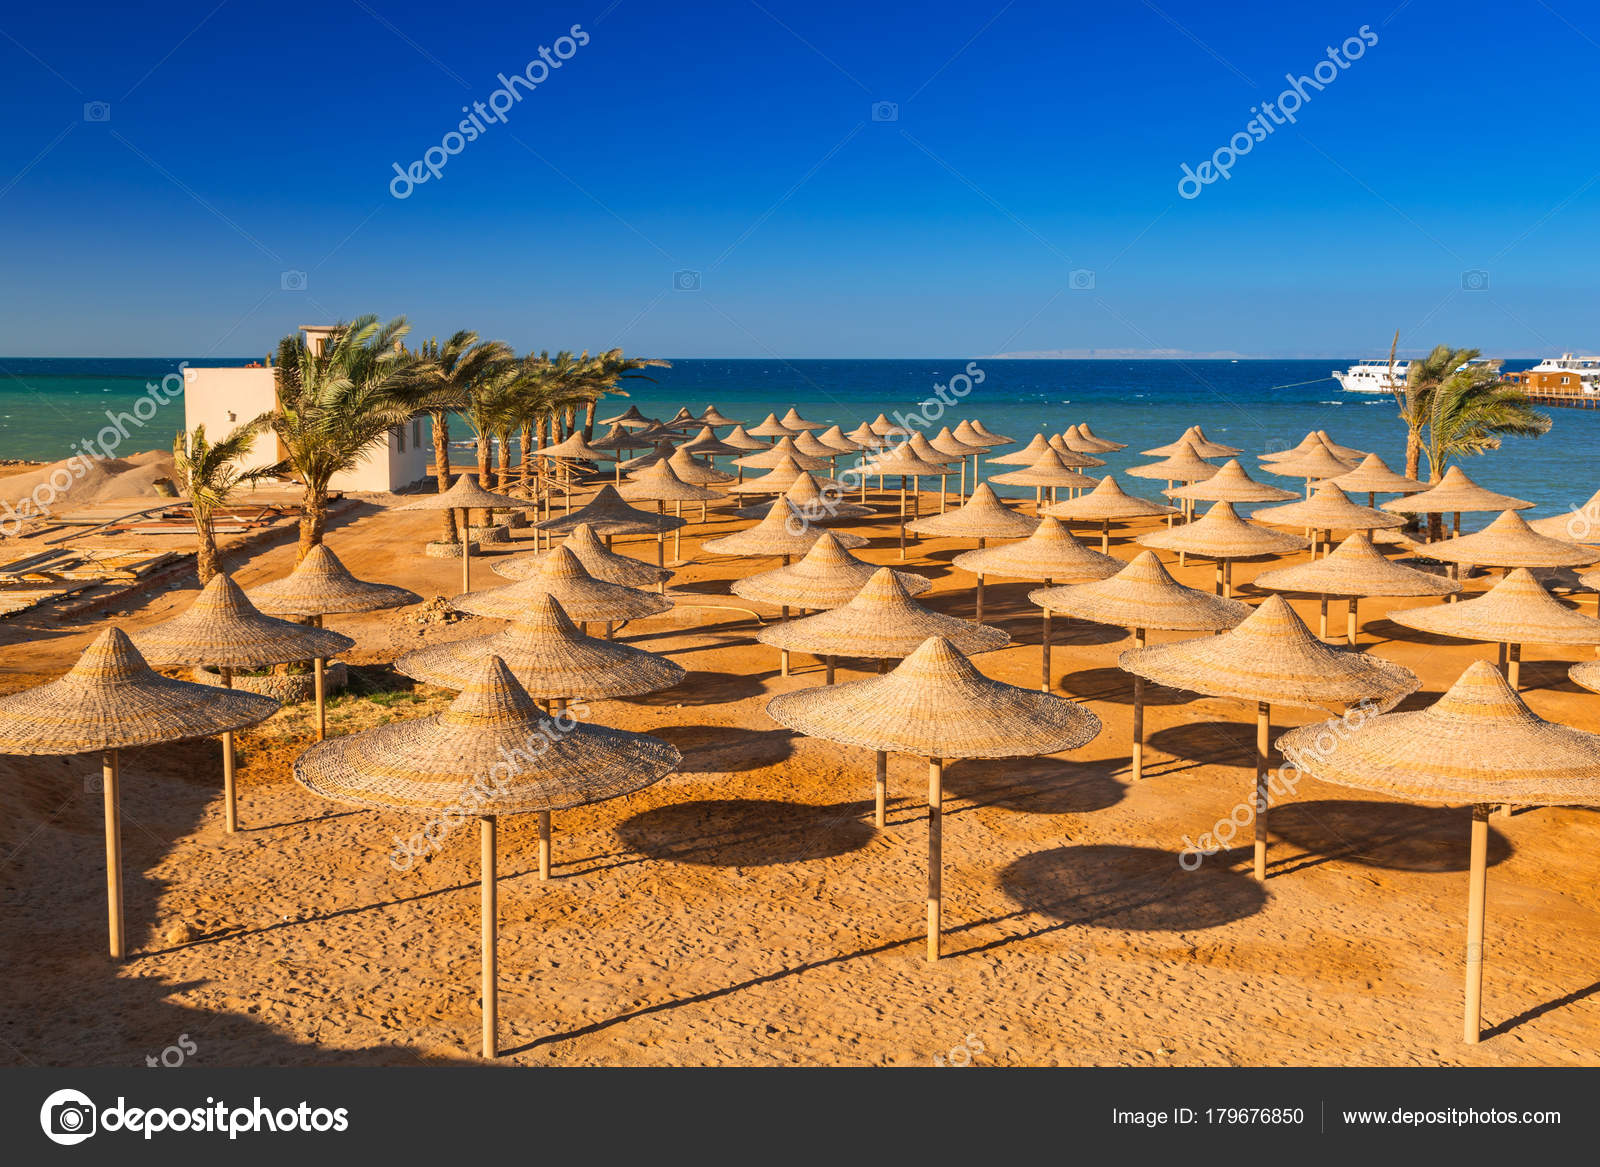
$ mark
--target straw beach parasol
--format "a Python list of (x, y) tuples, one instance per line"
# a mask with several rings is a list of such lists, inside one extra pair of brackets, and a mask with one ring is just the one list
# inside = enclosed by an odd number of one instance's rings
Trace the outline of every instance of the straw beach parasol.
[(1367, 454), (1354, 469), (1328, 480), (1345, 492), (1368, 493), (1368, 506), (1374, 505), (1376, 493), (1414, 494), (1427, 489), (1426, 485), (1417, 480), (1395, 472), (1377, 454)]
[(600, 419), (602, 424), (611, 425), (618, 425), (628, 429), (640, 429), (661, 425), (660, 420), (649, 418), (642, 414), (636, 405), (630, 405), (626, 411), (610, 418)]
[(1191, 447), (1194, 453), (1203, 458), (1232, 457), (1243, 453), (1241, 449), (1214, 442), (1207, 438), (1200, 426), (1190, 426), (1176, 441), (1166, 445), (1143, 451), (1144, 456), (1167, 458), (1183, 454), (1185, 446)]
[(1039, 518), (1021, 515), (1003, 503), (986, 482), (976, 487), (970, 499), (954, 510), (917, 519), (908, 525), (909, 530), (926, 535), (951, 538), (977, 539), (980, 547), (987, 538), (1010, 539), (1025, 538), (1039, 526)]
[(1089, 424), (1085, 422), (1079, 424), (1078, 431), (1081, 439), (1099, 446), (1099, 452), (1118, 451), (1126, 448), (1127, 444), (1105, 439), (1094, 434)]
[[(1069, 617), (1130, 629), (1136, 649), (1144, 647), (1146, 629), (1195, 632), (1219, 632), (1241, 623), (1252, 611), (1246, 604), (1181, 585), (1168, 573), (1154, 552), (1143, 551), (1117, 574), (1102, 580), (1068, 586), (1037, 589), (1028, 595), (1033, 603)], [(1144, 745), (1143, 720), (1143, 678), (1136, 672), (1133, 687), (1131, 778), (1136, 781), (1142, 778)]]
[(1415, 801), (1472, 806), (1465, 985), (1464, 1041), (1477, 1044), (1482, 1034), (1481, 1003), (1489, 807), (1494, 804), (1568, 805), (1600, 803), (1600, 737), (1546, 721), (1534, 714), (1495, 670), (1484, 662), (1473, 662), (1437, 703), (1419, 712), (1390, 713), (1371, 718), (1352, 732), (1334, 735), (1325, 724), (1302, 727), (1279, 738), (1278, 746), (1292, 763), (1320, 780)]
[[(989, 446), (965, 441), (955, 436), (949, 426), (944, 426), (933, 439), (928, 439), (928, 445), (936, 454), (958, 459), (960, 466), (960, 481), (958, 485), (958, 501), (966, 498), (966, 459), (970, 456), (974, 461), (974, 487), (976, 487), (976, 458), (988, 452)], [(945, 489), (945, 478), (941, 475), (941, 513), (943, 513)]]
[(1482, 488), (1456, 466), (1449, 466), (1437, 483), (1431, 483), (1426, 490), (1383, 503), (1381, 509), (1393, 513), (1407, 515), (1453, 514), (1452, 533), (1460, 535), (1460, 514), (1474, 512), (1496, 512), (1527, 509), (1536, 504)]
[(1151, 479), (1165, 479), (1170, 487), (1174, 482), (1189, 483), (1208, 479), (1218, 473), (1219, 467), (1202, 459), (1192, 443), (1186, 440), (1179, 443), (1177, 451), (1157, 462), (1131, 467), (1125, 472), (1132, 476)]
[(1011, 642), (1008, 632), (936, 612), (917, 604), (897, 571), (885, 567), (877, 569), (850, 602), (815, 615), (764, 628), (756, 636), (757, 641), (782, 650), (806, 652), (824, 659), (837, 658), (893, 659), (908, 656), (930, 636), (945, 636), (968, 654), (1003, 648)]
[(727, 418), (713, 405), (709, 405), (697, 420), (704, 426), (718, 428), (732, 426), (739, 424), (733, 419)]
[(1209, 696), (1236, 698), (1257, 703), (1256, 759), (1254, 789), (1254, 873), (1258, 881), (1266, 880), (1267, 828), (1271, 706), (1276, 703), (1315, 708), (1336, 705), (1348, 706), (1372, 698), (1388, 709), (1417, 688), (1420, 682), (1410, 670), (1372, 655), (1329, 646), (1313, 636), (1282, 595), (1269, 596), (1249, 617), (1222, 635), (1129, 650), (1119, 655), (1119, 667), (1155, 682)]
[(1261, 527), (1240, 517), (1230, 502), (1218, 501), (1199, 519), (1175, 528), (1156, 531), (1139, 537), (1138, 542), (1144, 546), (1214, 559), (1216, 566), (1215, 592), (1219, 595), (1232, 597), (1232, 560), (1264, 557), (1305, 549), (1308, 540)]
[(1589, 565), (1600, 559), (1600, 549), (1580, 545), (1564, 539), (1537, 534), (1516, 511), (1508, 509), (1479, 531), (1426, 544), (1422, 548), (1428, 557), (1454, 563), (1493, 567), (1576, 567)]
[(916, 480), (924, 476), (940, 475), (948, 472), (948, 463), (937, 461), (945, 456), (934, 453), (934, 461), (925, 460), (912, 449), (912, 443), (905, 443), (883, 454), (866, 461), (861, 469), (863, 475), (877, 474), (881, 478), (887, 476), (898, 476), (900, 480), (899, 521), (899, 555), (904, 560), (907, 523), (907, 478), (913, 479), (915, 505), (920, 512), (920, 494), (915, 493)]
[(570, 618), (583, 622), (602, 620), (612, 622), (642, 618), (669, 610), (674, 605), (666, 596), (596, 579), (586, 570), (575, 552), (563, 545), (550, 552), (537, 571), (510, 585), (455, 597), (448, 602), (458, 610), (485, 617), (512, 620), (524, 617), (537, 597), (548, 594), (554, 596)]
[[(135, 634), (132, 641), (146, 661), (157, 666), (218, 667), (224, 689), (232, 686), (232, 670), (330, 658), (354, 646), (354, 639), (339, 633), (262, 615), (226, 573), (219, 573), (205, 586), (187, 610), (177, 616)], [(238, 826), (232, 730), (221, 734), (224, 768), (225, 828), (231, 834)]]
[(746, 428), (746, 433), (753, 437), (768, 437), (778, 439), (786, 437), (793, 437), (798, 431), (781, 423), (774, 413), (769, 412), (760, 424)]
[[(674, 562), (681, 563), (682, 503), (686, 501), (706, 502), (721, 497), (715, 489), (685, 482), (666, 459), (632, 475), (629, 480), (617, 488), (618, 495), (625, 501), (653, 501), (657, 503), (658, 514), (662, 514), (665, 503), (669, 501), (674, 504), (674, 517), (681, 520), (674, 529)], [(665, 531), (657, 530), (657, 566), (665, 568)]]
[(171, 679), (154, 672), (120, 628), (112, 627), (100, 634), (65, 677), (0, 699), (0, 753), (15, 755), (66, 755), (101, 752), (110, 957), (120, 960), (126, 955), (122, 886), (119, 780), (119, 749), (233, 732), (262, 722), (280, 707), (274, 698)]
[(825, 496), (811, 472), (801, 471), (795, 477), (791, 485), (776, 499), (765, 499), (732, 512), (741, 518), (760, 519), (766, 517), (774, 507), (788, 506), (808, 523), (821, 524), (865, 517), (873, 514), (872, 508), (847, 502), (841, 489), (834, 489), (832, 498)]
[(461, 511), (462, 591), (470, 591), (471, 534), (467, 520), (470, 510), (481, 509), (492, 515), (493, 509), (520, 509), (529, 505), (527, 500), (481, 489), (476, 474), (462, 473), (447, 491), (428, 495), (394, 508), (399, 511), (440, 510)]
[(1298, 493), (1258, 482), (1249, 476), (1236, 458), (1231, 458), (1221, 466), (1212, 477), (1164, 491), (1168, 497), (1181, 500), (1238, 503), (1258, 503), (1294, 500), (1299, 498)]
[(497, 818), (502, 815), (547, 812), (608, 800), (643, 789), (673, 771), (681, 762), (680, 751), (658, 739), (610, 728), (580, 724), (565, 712), (554, 718), (542, 712), (499, 657), (491, 657), (478, 668), (449, 709), (440, 715), (397, 722), (315, 746), (295, 762), (294, 778), (314, 794), (340, 802), (412, 814), (432, 815), (448, 825), (451, 815), (480, 818), (482, 931), (482, 1021), (484, 1057), (497, 1055)]
[(1258, 456), (1258, 461), (1264, 464), (1269, 464), (1297, 458), (1310, 452), (1319, 446), (1324, 444), (1315, 431), (1308, 431), (1296, 445), (1287, 449), (1270, 452)]
[(804, 470), (821, 471), (828, 469), (831, 455), (817, 456), (801, 453), (793, 437), (785, 435), (771, 446), (736, 458), (734, 465), (749, 469), (775, 469), (789, 460)]
[[(671, 575), (670, 570), (613, 552), (606, 547), (589, 523), (580, 523), (567, 538), (563, 546), (575, 554), (588, 572), (596, 579), (633, 588), (642, 588), (658, 584)], [(510, 580), (520, 580), (538, 572), (553, 552), (548, 551), (500, 559), (493, 564), (494, 573)]]
[[(801, 475), (812, 474), (791, 455), (783, 455), (768, 473), (751, 479), (738, 482), (726, 487), (729, 492), (736, 495), (780, 495), (793, 487)], [(816, 480), (813, 474), (814, 485), (842, 492), (843, 488), (839, 483), (827, 478)], [(805, 459), (812, 462), (821, 461), (817, 459)]]
[[(376, 611), (421, 602), (417, 594), (401, 587), (358, 580), (343, 565), (327, 545), (315, 544), (287, 578), (260, 585), (249, 594), (258, 611), (271, 615), (314, 616), (319, 628), (325, 615)], [(317, 712), (317, 741), (325, 740), (326, 731), (324, 661), (319, 657), (314, 660), (314, 681)]]
[[(991, 575), (1041, 581), (1047, 588), (1054, 583), (1077, 583), (1106, 578), (1123, 569), (1122, 561), (1084, 547), (1058, 519), (1045, 517), (1026, 539), (992, 548), (985, 548), (964, 552), (954, 557), (952, 564), (977, 575), (976, 620), (983, 622), (983, 601), (985, 577)], [(1048, 692), (1052, 684), (1051, 654), (1052, 646), (1050, 609), (1045, 607), (1042, 611), (1042, 691)]]
[(677, 447), (679, 453), (702, 457), (735, 456), (754, 447), (748, 446), (734, 445), (716, 436), (710, 426), (705, 426), (697, 434)]
[[(890, 750), (929, 758), (928, 833), (927, 958), (932, 962), (940, 957), (942, 893), (942, 779), (945, 760), (1039, 756), (1080, 748), (1098, 735), (1102, 724), (1092, 712), (1073, 702), (995, 681), (983, 675), (948, 639), (931, 637), (889, 674), (835, 686), (778, 695), (767, 704), (768, 715), (785, 727), (822, 740), (873, 749), (881, 760)], [(884, 805), (883, 769), (879, 766), (878, 805)]]
[(1280, 476), (1305, 479), (1309, 496), (1311, 480), (1323, 480), (1344, 475), (1355, 468), (1354, 463), (1338, 457), (1320, 440), (1309, 450), (1293, 458), (1287, 458), (1264, 464), (1269, 473)]
[[(833, 532), (823, 532), (799, 562), (752, 575), (733, 582), (730, 591), (744, 599), (813, 611), (822, 611), (842, 607), (856, 597), (879, 568), (851, 554)], [(931, 588), (933, 581), (914, 573), (895, 571), (894, 576), (909, 595), (919, 595)]]
[(1320, 595), (1321, 601), (1320, 637), (1327, 639), (1328, 596), (1339, 596), (1348, 598), (1346, 641), (1355, 647), (1358, 635), (1358, 601), (1360, 597), (1414, 597), (1451, 595), (1461, 590), (1459, 582), (1392, 562), (1376, 549), (1367, 533), (1358, 532), (1346, 538), (1336, 549), (1321, 559), (1268, 571), (1255, 576), (1253, 586), (1273, 591)]
[(1334, 530), (1365, 531), (1402, 526), (1405, 521), (1383, 510), (1357, 505), (1338, 487), (1326, 480), (1317, 485), (1307, 499), (1255, 511), (1253, 518), (1258, 521), (1275, 525), (1303, 527), (1313, 533), (1312, 552), (1314, 558), (1320, 541), (1316, 536), (1319, 532), (1328, 532), (1328, 543)]
[(1074, 450), (1059, 434), (1048, 439), (1047, 445), (1058, 454), (1063, 464), (1072, 469), (1084, 469), (1100, 467), (1106, 464), (1104, 460), (1086, 452)]
[(598, 535), (603, 536), (608, 549), (614, 534), (655, 534), (676, 529), (685, 524), (681, 518), (653, 513), (629, 506), (613, 485), (604, 485), (588, 503), (569, 514), (545, 520), (535, 525), (535, 529), (547, 537), (575, 532), (580, 526), (588, 526)]
[(827, 423), (819, 423), (806, 420), (800, 415), (795, 407), (791, 406), (779, 421), (781, 425), (793, 431), (800, 431), (821, 430), (827, 428)]
[(1499, 663), (1513, 689), (1519, 686), (1521, 647), (1525, 643), (1563, 645), (1600, 645), (1600, 621), (1560, 604), (1525, 568), (1517, 568), (1480, 597), (1458, 603), (1389, 612), (1389, 620), (1404, 627), (1463, 640), (1502, 644)]
[(1600, 490), (1585, 503), (1567, 513), (1529, 521), (1529, 527), (1536, 533), (1577, 543), (1591, 543), (1600, 542)]
[(1093, 489), (1073, 499), (1057, 502), (1045, 510), (1045, 515), (1067, 521), (1098, 521), (1101, 525), (1101, 553), (1109, 552), (1109, 529), (1111, 522), (1147, 517), (1169, 516), (1177, 513), (1178, 508), (1139, 497), (1126, 494), (1113, 476), (1107, 475), (1100, 480)]
[(986, 459), (993, 465), (1004, 465), (1027, 466), (1035, 462), (1051, 448), (1048, 439), (1042, 434), (1036, 434), (1022, 449)]
[(1036, 460), (1022, 469), (991, 476), (990, 481), (1000, 484), (1030, 486), (1035, 488), (1035, 514), (1042, 516), (1044, 488), (1049, 487), (1052, 495), (1051, 501), (1055, 502), (1055, 493), (1060, 487), (1077, 488), (1092, 488), (1098, 481), (1068, 466), (1060, 453), (1048, 447)]

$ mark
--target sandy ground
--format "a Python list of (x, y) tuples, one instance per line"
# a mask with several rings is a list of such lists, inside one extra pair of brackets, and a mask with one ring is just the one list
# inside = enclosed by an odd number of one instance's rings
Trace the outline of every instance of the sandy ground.
[[(1146, 779), (1129, 783), (1130, 683), (1114, 662), (1129, 641), (1116, 630), (1057, 619), (1056, 690), (1088, 704), (1106, 724), (1099, 738), (1069, 757), (949, 765), (946, 779), (945, 960), (923, 959), (926, 764), (894, 757), (888, 829), (871, 825), (871, 753), (791, 736), (763, 715), (770, 695), (821, 682), (821, 667), (806, 657), (786, 679), (746, 613), (687, 600), (620, 633), (631, 644), (670, 654), (691, 671), (679, 688), (634, 701), (590, 702), (593, 720), (660, 735), (683, 750), (683, 770), (644, 793), (555, 817), (555, 879), (538, 881), (532, 819), (503, 819), (501, 851), (501, 1039), (507, 1063), (580, 1065), (1279, 1064), (1594, 1065), (1600, 1040), (1600, 814), (1542, 809), (1492, 821), (1485, 1015), (1495, 1032), (1477, 1048), (1460, 1043), (1467, 814), (1400, 804), (1309, 781), (1273, 813), (1272, 875), (1264, 889), (1249, 877), (1248, 845), (1183, 872), (1178, 852), (1248, 796), (1254, 727), (1243, 704), (1153, 690)], [(136, 1065), (183, 1041), (191, 1065), (473, 1062), (478, 1041), (477, 832), (460, 831), (430, 860), (400, 874), (387, 860), (412, 820), (325, 803), (293, 784), (289, 765), (310, 738), (306, 710), (292, 708), (241, 738), (241, 833), (223, 833), (218, 744), (213, 740), (124, 753), (123, 801), (127, 920), (134, 956), (119, 967), (105, 957), (103, 846), (95, 759), (0, 759), (1, 1062), (22, 1065)], [(382, 666), (403, 649), (500, 627), (492, 620), (418, 626), (407, 611), (327, 620), (356, 638), (356, 692), (331, 710), (334, 733), (439, 709), (450, 694), (411, 687)], [(439, 518), (360, 505), (334, 524), (327, 541), (359, 576), (405, 584), (425, 596), (455, 593), (460, 564), (420, 555)], [(1363, 644), (1418, 671), (1426, 704), (1487, 648), (1426, 638), (1381, 619), (1404, 600), (1363, 602)], [(56, 676), (104, 624), (62, 626), (0, 623), (0, 692)], [(1023, 582), (989, 581), (988, 614), (1016, 643), (978, 659), (990, 676), (1037, 685), (1039, 620)], [(1528, 648), (1523, 695), (1543, 716), (1600, 730), (1600, 700), (1565, 680), (1578, 651)], [(714, 509), (709, 527), (691, 526), (675, 587), (726, 605), (728, 581), (774, 563), (698, 555), (699, 540), (734, 528)], [(964, 542), (921, 540), (905, 564), (936, 579), (924, 603), (970, 617), (972, 578), (948, 564)], [(236, 571), (246, 588), (287, 572), (294, 556), (291, 531)], [(140, 628), (183, 609), (192, 588), (158, 592), (118, 622)], [(892, 523), (845, 528), (875, 537), (863, 557), (897, 564)], [(1209, 589), (1212, 566), (1193, 560), (1178, 578)], [(1274, 729), (1316, 719), (1314, 712), (1283, 710)], [(1240, 584), (1275, 563), (1236, 564)], [(654, 542), (617, 545), (653, 560)]]

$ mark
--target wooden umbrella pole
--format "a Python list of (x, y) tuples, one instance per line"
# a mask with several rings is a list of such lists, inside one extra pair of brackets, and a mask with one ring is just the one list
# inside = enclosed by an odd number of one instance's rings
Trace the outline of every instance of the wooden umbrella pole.
[[(674, 563), (681, 563), (682, 559), (681, 550), (681, 540), (682, 524), (674, 530)], [(681, 518), (682, 510), (682, 500), (675, 500), (675, 517)]]
[[(1052, 686), (1052, 623), (1051, 610), (1047, 605), (1043, 607), (1041, 643), (1042, 647), (1042, 665), (1041, 692), (1050, 693)], [(1051, 587), (1051, 580), (1047, 578), (1043, 582), (1043, 587)]]
[(496, 817), (489, 815), (481, 817), (481, 857), (480, 862), (482, 971), (481, 1000), (483, 1057), (497, 1058), (497, 888)]
[(930, 757), (928, 797), (928, 845), (927, 960), (936, 962), (940, 956), (942, 878), (942, 759)]
[(874, 782), (875, 804), (875, 825), (881, 830), (886, 824), (887, 783), (887, 752), (875, 750), (875, 775)]
[[(225, 824), (225, 832), (235, 833), (238, 827), (234, 745), (233, 732), (221, 733), (224, 773)], [(220, 667), (219, 672), (223, 688), (232, 688), (232, 668)]]
[(1521, 648), (1520, 643), (1513, 643), (1508, 646), (1507, 661), (1507, 681), (1513, 691), (1518, 691), (1520, 678)]
[(540, 881), (548, 881), (551, 877), (551, 813), (547, 810), (538, 812), (538, 868)]
[(1223, 563), (1223, 593), (1224, 598), (1232, 598), (1231, 560), (1225, 560)]
[(469, 509), (463, 508), (461, 512), (462, 552), (462, 590), (464, 594), (470, 592), (470, 548), (471, 534), (468, 522), (470, 515)]
[(1347, 644), (1352, 647), (1356, 646), (1358, 638), (1358, 597), (1353, 597), (1348, 598), (1347, 615)]
[(314, 680), (317, 714), (317, 721), (316, 740), (320, 742), (326, 738), (325, 673), (324, 658), (318, 657), (314, 660)]
[(1102, 554), (1109, 553), (1109, 534), (1110, 518), (1102, 519)]
[[(1142, 779), (1144, 747), (1144, 678), (1135, 672), (1133, 684), (1134, 688), (1131, 764), (1131, 778), (1136, 782)], [(1133, 635), (1135, 648), (1143, 648), (1146, 641), (1143, 628), (1134, 628)]]
[(119, 757), (116, 749), (103, 752), (102, 765), (109, 941), (110, 956), (116, 961), (126, 957), (120, 836)]
[(975, 592), (976, 598), (975, 618), (977, 623), (982, 623), (984, 616), (984, 575), (978, 573)]
[(1468, 920), (1467, 927), (1464, 1038), (1466, 1043), (1479, 1044), (1481, 1037), (1481, 1007), (1488, 826), (1488, 807), (1483, 804), (1474, 805), (1471, 830)]
[(900, 489), (899, 538), (899, 556), (900, 560), (905, 560), (906, 526), (906, 479), (902, 474)]
[(1256, 745), (1255, 812), (1253, 833), (1254, 837), (1254, 872), (1257, 880), (1264, 882), (1266, 878), (1268, 793), (1268, 784), (1270, 768), (1270, 703), (1258, 702)]
[(1223, 593), (1223, 566), (1224, 560), (1220, 559), (1215, 560), (1214, 579), (1214, 594), (1220, 597)]
[[(790, 651), (785, 648), (780, 651), (780, 675), (787, 678), (790, 674)], [(789, 622), (790, 609), (788, 605), (783, 605), (781, 612), (781, 623), (785, 624)]]
[(1508, 674), (1508, 646), (1506, 642), (1500, 642), (1497, 647), (1497, 667), (1504, 677)]
[(1320, 596), (1319, 638), (1325, 641), (1328, 637), (1328, 597), (1326, 593)]
[(825, 684), (832, 685), (835, 681), (835, 658), (831, 655), (824, 656), (825, 672)]
[(966, 497), (966, 479), (967, 463), (964, 456), (960, 462), (960, 476), (958, 486), (958, 504), (964, 504)]
[(947, 485), (948, 473), (941, 473), (940, 478), (940, 514), (946, 513), (947, 497)]

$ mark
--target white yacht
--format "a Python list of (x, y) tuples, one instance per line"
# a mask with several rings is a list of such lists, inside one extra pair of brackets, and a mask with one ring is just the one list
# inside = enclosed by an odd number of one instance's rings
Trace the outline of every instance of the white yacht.
[(1345, 371), (1333, 370), (1331, 375), (1343, 389), (1350, 392), (1387, 394), (1404, 390), (1410, 361), (1397, 359), (1394, 365), (1393, 378), (1391, 382), (1389, 362), (1385, 359), (1356, 362)]
[(1600, 394), (1600, 356), (1578, 356), (1572, 353), (1563, 353), (1559, 358), (1544, 358), (1534, 367), (1515, 376), (1532, 390), (1562, 393), (1580, 392), (1586, 395)]

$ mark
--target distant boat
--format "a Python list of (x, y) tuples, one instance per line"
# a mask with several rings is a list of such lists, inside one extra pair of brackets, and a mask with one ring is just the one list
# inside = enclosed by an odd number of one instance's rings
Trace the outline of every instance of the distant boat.
[[(1394, 364), (1394, 373), (1391, 379), (1388, 359), (1376, 359), (1357, 362), (1344, 371), (1334, 370), (1330, 374), (1346, 392), (1388, 394), (1405, 391), (1410, 361), (1397, 359)], [(1477, 358), (1467, 364), (1488, 364), (1487, 358)]]
[(1600, 357), (1563, 353), (1559, 358), (1545, 358), (1532, 368), (1524, 371), (1505, 374), (1502, 379), (1508, 382), (1520, 384), (1530, 392), (1554, 395), (1600, 395)]

